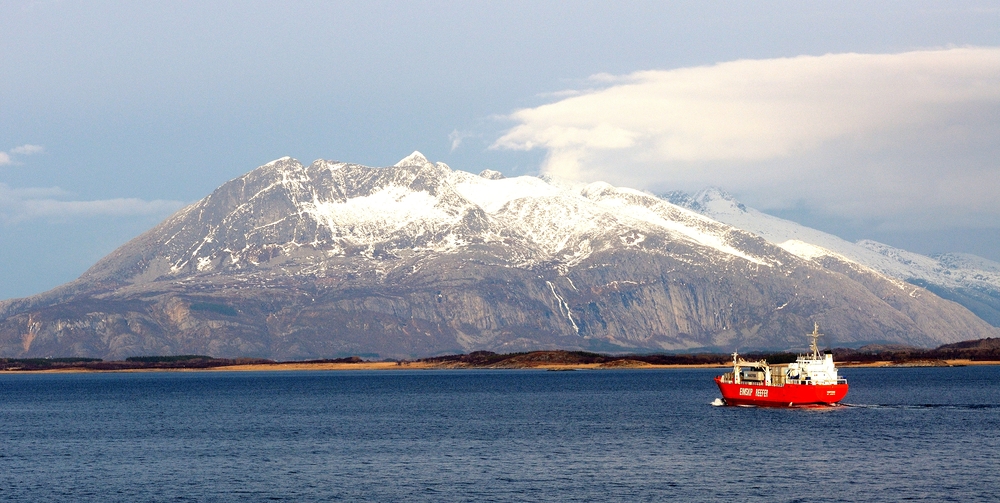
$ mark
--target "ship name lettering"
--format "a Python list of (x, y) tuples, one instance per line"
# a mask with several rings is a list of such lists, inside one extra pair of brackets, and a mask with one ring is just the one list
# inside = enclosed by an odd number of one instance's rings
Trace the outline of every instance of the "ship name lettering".
[(753, 388), (740, 388), (739, 392), (741, 396), (752, 396), (753, 392)]
[(766, 389), (757, 389), (756, 392), (756, 396), (759, 397), (767, 397), (768, 395), (768, 390)]

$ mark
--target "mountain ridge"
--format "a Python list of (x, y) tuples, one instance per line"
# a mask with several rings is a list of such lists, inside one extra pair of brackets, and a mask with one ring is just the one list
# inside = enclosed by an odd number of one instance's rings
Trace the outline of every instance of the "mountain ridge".
[(692, 195), (680, 192), (668, 193), (665, 198), (709, 217), (752, 232), (804, 259), (813, 260), (818, 258), (833, 259), (856, 263), (893, 278), (923, 287), (944, 298), (961, 304), (995, 327), (1000, 325), (1000, 263), (970, 254), (950, 253), (925, 256), (866, 239), (853, 243), (833, 235), (764, 213), (744, 205), (731, 195), (717, 188), (710, 188)]
[(319, 159), (306, 167), (291, 157), (276, 159), (234, 179), (103, 258), (75, 281), (35, 297), (0, 302), (0, 354), (7, 356), (91, 356), (113, 358), (152, 354), (202, 354), (293, 359), (351, 356), (409, 357), (482, 350), (576, 349), (606, 351), (778, 348), (800, 347), (813, 321), (820, 321), (839, 343), (886, 342), (928, 346), (996, 335), (996, 330), (955, 303), (867, 268), (833, 267), (799, 256), (759, 236), (644, 192), (598, 182), (586, 184), (527, 177), (505, 178), (490, 169), (479, 175), (456, 170), (415, 153), (384, 169)]

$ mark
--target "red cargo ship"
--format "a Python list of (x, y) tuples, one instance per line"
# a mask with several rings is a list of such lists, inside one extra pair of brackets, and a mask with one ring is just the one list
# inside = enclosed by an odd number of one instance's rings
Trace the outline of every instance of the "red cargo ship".
[(820, 355), (817, 343), (820, 336), (818, 324), (814, 324), (814, 332), (807, 335), (812, 338), (809, 355), (799, 356), (793, 364), (771, 365), (764, 360), (749, 362), (733, 354), (733, 371), (715, 378), (726, 405), (748, 405), (769, 407), (824, 406), (836, 404), (846, 396), (848, 389), (847, 379), (839, 378), (831, 354)]

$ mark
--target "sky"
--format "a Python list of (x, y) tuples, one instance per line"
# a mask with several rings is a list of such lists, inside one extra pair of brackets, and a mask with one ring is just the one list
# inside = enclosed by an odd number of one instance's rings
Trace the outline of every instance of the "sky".
[(225, 182), (286, 154), (306, 163), (322, 158), (385, 167), (417, 150), (456, 169), (606, 181), (657, 193), (717, 186), (758, 209), (853, 240), (872, 239), (920, 253), (967, 252), (1000, 261), (1000, 2), (711, 2), (509, 2), (136, 2), (0, 1), (0, 299), (36, 294), (74, 279), (104, 255)]

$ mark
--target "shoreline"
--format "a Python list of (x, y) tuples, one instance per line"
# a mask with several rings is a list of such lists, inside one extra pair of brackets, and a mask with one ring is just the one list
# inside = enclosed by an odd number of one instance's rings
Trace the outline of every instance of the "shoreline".
[(388, 371), (423, 370), (552, 370), (556, 371), (577, 370), (607, 370), (620, 369), (637, 370), (660, 369), (711, 368), (728, 368), (729, 365), (706, 364), (636, 365), (572, 364), (550, 364), (530, 366), (478, 366), (447, 364), (432, 362), (412, 362), (401, 365), (394, 362), (329, 363), (292, 363), (244, 364), (203, 368), (147, 368), (103, 370), (74, 367), (66, 368), (29, 370), (8, 370), (0, 371), (0, 375), (7, 374), (98, 373), (180, 372), (270, 372), (293, 371)]
[[(723, 369), (730, 368), (732, 364), (651, 364), (643, 362), (627, 362), (611, 364), (603, 363), (550, 363), (534, 365), (504, 365), (484, 366), (461, 364), (450, 362), (418, 362), (403, 363), (387, 362), (327, 363), (303, 362), (239, 364), (204, 368), (171, 368), (93, 369), (74, 367), (64, 368), (29, 370), (15, 369), (0, 371), (1, 374), (103, 373), (170, 372), (269, 372), (292, 371), (388, 371), (411, 370), (537, 370), (558, 371), (626, 369), (631, 370), (692, 369)], [(904, 368), (927, 367), (993, 366), (1000, 365), (1000, 361), (982, 361), (958, 359), (948, 360), (896, 362), (885, 361), (873, 362), (838, 362), (838, 368)]]
[(903, 368), (926, 367), (951, 367), (974, 366), (991, 366), (1000, 365), (1000, 361), (988, 360), (950, 359), (944, 360), (918, 360), (898, 362), (887, 361), (869, 362), (836, 362), (839, 368)]

